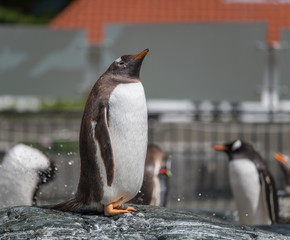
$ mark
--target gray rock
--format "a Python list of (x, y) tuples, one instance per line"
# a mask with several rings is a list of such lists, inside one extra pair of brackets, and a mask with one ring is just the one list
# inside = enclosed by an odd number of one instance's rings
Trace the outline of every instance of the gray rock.
[(8, 239), (12, 240), (31, 239), (112, 239), (151, 239), (175, 239), (240, 239), (273, 239), (277, 240), (290, 239), (290, 229), (283, 227), (282, 234), (276, 233), (270, 226), (264, 230), (257, 228), (242, 226), (218, 221), (190, 213), (158, 207), (136, 205), (140, 212), (110, 217), (106, 217), (102, 215), (93, 215), (92, 212), (80, 212), (78, 213), (64, 212), (42, 208), (22, 206), (23, 207), (9, 207), (0, 209), (0, 240)]

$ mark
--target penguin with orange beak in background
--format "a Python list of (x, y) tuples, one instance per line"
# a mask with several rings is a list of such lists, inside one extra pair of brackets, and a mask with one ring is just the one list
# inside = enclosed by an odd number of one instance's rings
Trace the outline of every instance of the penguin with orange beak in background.
[(274, 158), (279, 162), (283, 173), (285, 178), (286, 190), (287, 193), (290, 193), (290, 161), (289, 156), (285, 155), (281, 153), (275, 153)]
[(240, 223), (246, 225), (269, 225), (278, 222), (278, 216), (279, 210), (277, 194), (274, 180), (260, 154), (254, 149), (252, 145), (239, 139), (232, 142), (221, 145), (214, 145), (213, 148), (218, 151), (223, 151), (229, 156), (229, 175), (230, 185), (238, 211)]
[(157, 145), (155, 144), (148, 144), (147, 153), (145, 163), (144, 179), (140, 192), (129, 202), (131, 203), (145, 205), (150, 205), (161, 206), (165, 207), (167, 203), (168, 194), (169, 190), (169, 178), (171, 175), (171, 161), (168, 154)]

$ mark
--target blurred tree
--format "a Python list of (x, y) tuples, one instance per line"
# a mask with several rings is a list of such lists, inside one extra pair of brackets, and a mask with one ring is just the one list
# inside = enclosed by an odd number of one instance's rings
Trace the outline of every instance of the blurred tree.
[(22, 1), (16, 0), (0, 0), (0, 23), (27, 24), (46, 24), (52, 19), (60, 12), (69, 4), (75, 0), (20, 0)]

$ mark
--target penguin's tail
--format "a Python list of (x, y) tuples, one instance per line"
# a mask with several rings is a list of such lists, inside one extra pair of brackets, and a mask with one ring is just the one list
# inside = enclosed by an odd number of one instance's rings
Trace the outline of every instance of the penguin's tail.
[(50, 208), (53, 209), (63, 211), (76, 211), (84, 207), (83, 204), (78, 201), (74, 198), (73, 198), (69, 200), (55, 205)]

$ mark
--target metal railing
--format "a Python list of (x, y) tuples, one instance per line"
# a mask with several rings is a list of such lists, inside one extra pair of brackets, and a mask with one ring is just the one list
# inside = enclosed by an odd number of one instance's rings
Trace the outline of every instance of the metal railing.
[[(246, 140), (252, 143), (266, 161), (280, 189), (284, 187), (284, 181), (279, 164), (273, 159), (273, 154), (278, 151), (288, 154), (290, 153), (290, 122), (279, 122), (247, 123), (240, 121), (241, 112), (234, 112), (224, 120), (222, 113), (215, 112), (213, 117), (204, 118), (202, 111), (191, 116), (190, 121), (184, 122), (161, 122), (160, 116), (154, 115), (149, 117), (149, 142), (157, 144), (170, 154), (172, 162), (172, 176), (170, 180), (170, 186), (168, 206), (173, 207), (197, 209), (214, 209), (221, 210), (230, 209), (234, 207), (229, 186), (227, 156), (220, 152), (215, 152), (212, 148), (213, 144), (231, 141), (238, 138)], [(0, 151), (3, 152), (18, 142), (28, 143), (39, 148), (55, 160), (58, 170), (57, 175), (53, 182), (43, 186), (39, 196), (41, 204), (51, 204), (71, 197), (77, 186), (79, 175), (78, 136), (82, 112), (58, 112), (20, 113), (8, 112), (0, 114)]]

